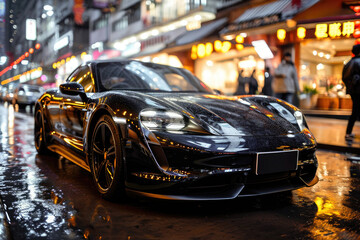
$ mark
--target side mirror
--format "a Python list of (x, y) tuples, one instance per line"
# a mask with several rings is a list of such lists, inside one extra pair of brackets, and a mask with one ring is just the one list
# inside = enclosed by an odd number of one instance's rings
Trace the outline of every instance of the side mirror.
[(78, 95), (83, 94), (85, 93), (84, 89), (82, 85), (76, 82), (68, 82), (64, 83), (59, 86), (60, 90), (61, 93), (69, 95)]
[(85, 91), (82, 85), (76, 82), (67, 82), (65, 83), (64, 83), (59, 86), (60, 92), (64, 94), (71, 95), (76, 96), (74, 95), (79, 95), (83, 101), (86, 101), (87, 99), (87, 95), (86, 97)]

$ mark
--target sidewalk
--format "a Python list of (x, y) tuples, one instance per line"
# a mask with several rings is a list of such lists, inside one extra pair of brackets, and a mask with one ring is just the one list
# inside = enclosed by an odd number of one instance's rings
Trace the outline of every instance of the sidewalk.
[(351, 142), (345, 141), (345, 133), (347, 124), (347, 120), (337, 119), (332, 118), (315, 117), (306, 115), (306, 119), (308, 124), (311, 131), (314, 135), (318, 143), (318, 148), (350, 153), (360, 154), (360, 122), (358, 121), (356, 122), (354, 127), (353, 132), (357, 137)]

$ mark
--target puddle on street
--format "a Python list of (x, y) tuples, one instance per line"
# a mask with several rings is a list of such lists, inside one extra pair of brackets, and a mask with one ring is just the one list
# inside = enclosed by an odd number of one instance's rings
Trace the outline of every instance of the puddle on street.
[(240, 239), (244, 238), (269, 239), (360, 239), (360, 211), (360, 163), (355, 156), (348, 156), (332, 152), (318, 151), (319, 167), (318, 173), (320, 180), (318, 184), (311, 188), (305, 188), (288, 193), (277, 194), (268, 196), (236, 199), (232, 201), (198, 202), (180, 202), (133, 198), (118, 202), (104, 201), (95, 190), (90, 174), (66, 160), (60, 162), (56, 156), (37, 156), (33, 141), (33, 119), (29, 113), (20, 113), (13, 111), (12, 107), (6, 108), (0, 106), (0, 190), (1, 198), (9, 216), (9, 225), (13, 239), (157, 239)]

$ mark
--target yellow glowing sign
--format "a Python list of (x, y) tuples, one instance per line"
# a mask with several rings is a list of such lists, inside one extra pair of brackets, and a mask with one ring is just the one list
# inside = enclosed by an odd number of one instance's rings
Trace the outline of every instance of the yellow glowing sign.
[(297, 37), (300, 39), (304, 39), (306, 36), (306, 29), (303, 27), (299, 27), (297, 30)]
[(327, 38), (328, 36), (327, 32), (328, 28), (328, 25), (326, 24), (317, 24), (316, 27), (315, 32), (315, 36), (318, 38)]
[(355, 23), (353, 22), (347, 21), (349, 22), (339, 23), (333, 23), (327, 24), (325, 23), (317, 24), (315, 30), (315, 36), (318, 38), (328, 38), (326, 37), (334, 38), (343, 36), (346, 37), (350, 37), (350, 35), (354, 33), (355, 27)]
[(353, 22), (346, 22), (344, 23), (343, 24), (343, 28), (342, 35), (345, 36), (349, 37), (350, 35), (354, 33), (355, 27), (355, 23)]
[(278, 29), (277, 32), (277, 37), (280, 41), (284, 41), (286, 37), (286, 30), (282, 29)]
[(331, 38), (340, 37), (342, 33), (341, 30), (341, 23), (331, 23), (333, 24), (329, 24), (329, 35)]
[[(193, 45), (191, 49), (191, 59), (195, 60), (195, 59), (199, 58), (203, 58), (211, 55), (213, 52), (226, 53), (233, 47), (232, 43), (228, 41), (223, 41), (217, 40), (213, 43), (209, 42), (205, 44), (201, 43), (196, 45)], [(237, 43), (235, 45), (238, 50), (240, 50), (244, 48), (243, 44), (240, 44), (244, 42), (244, 39), (236, 38)]]

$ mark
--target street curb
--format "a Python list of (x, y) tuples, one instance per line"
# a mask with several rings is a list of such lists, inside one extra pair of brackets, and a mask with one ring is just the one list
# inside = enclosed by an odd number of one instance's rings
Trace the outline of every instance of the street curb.
[(322, 149), (331, 150), (339, 152), (344, 152), (349, 153), (360, 154), (360, 148), (350, 147), (346, 146), (330, 145), (332, 144), (317, 143), (317, 145), (318, 149)]

